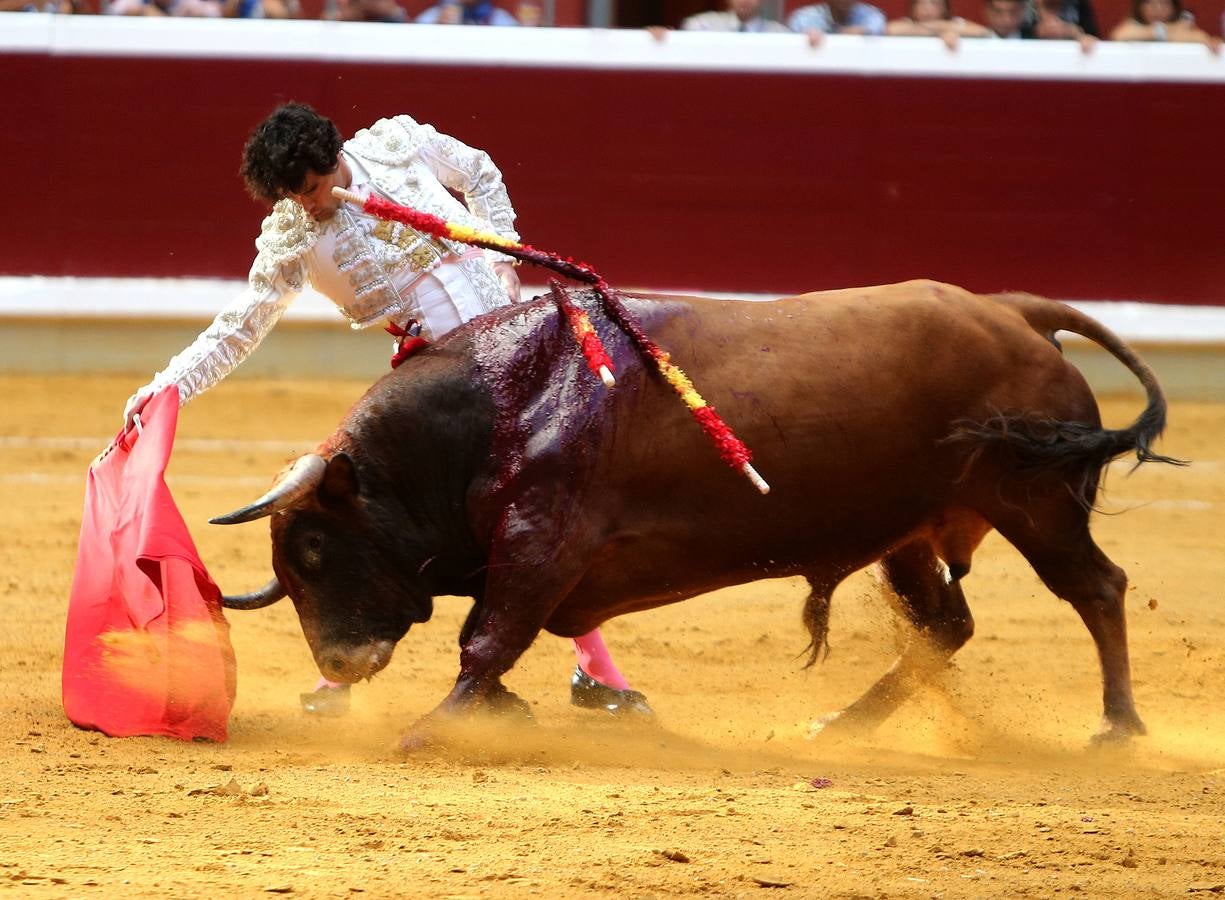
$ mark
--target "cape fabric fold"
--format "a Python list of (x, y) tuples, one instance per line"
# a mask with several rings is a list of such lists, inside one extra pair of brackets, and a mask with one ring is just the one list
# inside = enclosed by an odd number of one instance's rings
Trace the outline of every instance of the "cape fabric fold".
[(236, 688), (235, 661), (218, 589), (206, 571), (163, 477), (174, 442), (179, 406), (178, 389), (171, 385), (149, 401), (142, 415), (143, 433), (131, 430), (119, 438), (90, 465), (75, 571), (68, 609), (62, 681), (64, 711), (74, 724), (113, 736), (154, 735), (224, 742)]

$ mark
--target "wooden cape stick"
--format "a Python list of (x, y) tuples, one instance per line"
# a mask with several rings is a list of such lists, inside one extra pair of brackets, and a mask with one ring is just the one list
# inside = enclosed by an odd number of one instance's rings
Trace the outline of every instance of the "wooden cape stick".
[[(692, 415), (714, 444), (725, 462), (742, 472), (763, 495), (771, 489), (751, 464), (752, 453), (698, 392), (688, 377), (646, 333), (604, 279), (590, 265), (487, 232), (450, 222), (437, 216), (410, 208), (373, 194), (366, 197), (337, 186), (332, 188), (332, 196), (358, 206), (370, 215), (399, 222), (431, 235), (502, 253), (520, 260), (536, 264), (593, 287), (602, 301), (606, 313), (631, 340), (640, 352), (654, 362), (660, 373), (689, 408)], [(591, 366), (594, 358), (609, 361), (593, 330), (586, 332), (559, 301), (559, 306), (570, 322), (572, 330)], [(607, 379), (600, 373), (606, 385), (610, 386), (610, 370)], [(560, 291), (554, 291), (555, 301)]]

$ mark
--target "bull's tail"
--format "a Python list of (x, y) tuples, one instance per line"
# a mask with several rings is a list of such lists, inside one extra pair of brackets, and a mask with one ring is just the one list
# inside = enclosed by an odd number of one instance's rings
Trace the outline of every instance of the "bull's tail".
[(1154, 452), (1153, 445), (1166, 426), (1167, 402), (1153, 370), (1120, 338), (1096, 320), (1067, 305), (1031, 295), (1012, 293), (992, 295), (991, 299), (1016, 309), (1031, 327), (1057, 346), (1056, 331), (1068, 331), (1089, 339), (1106, 350), (1134, 374), (1146, 391), (1147, 404), (1137, 419), (1124, 429), (1110, 429), (1084, 422), (1072, 422), (1003, 412), (982, 423), (961, 422), (948, 440), (973, 444), (978, 451), (990, 446), (1005, 446), (1023, 469), (1035, 472), (1054, 470), (1078, 473), (1076, 491), (1086, 505), (1093, 505), (1100, 470), (1113, 459), (1134, 451), (1138, 465), (1150, 461), (1184, 466), (1186, 462)]

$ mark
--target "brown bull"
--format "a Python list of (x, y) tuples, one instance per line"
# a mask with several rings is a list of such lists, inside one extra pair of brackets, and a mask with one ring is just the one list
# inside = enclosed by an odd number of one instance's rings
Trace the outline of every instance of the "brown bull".
[[(499, 681), (543, 629), (563, 637), (584, 634), (612, 617), (762, 578), (803, 575), (812, 587), (803, 612), (814, 658), (825, 643), (829, 596), (847, 574), (878, 561), (905, 614), (923, 636), (870, 691), (843, 712), (840, 724), (874, 725), (895, 709), (934, 653), (942, 663), (972, 635), (973, 621), (960, 585), (980, 541), (994, 527), (1021, 552), (1052, 592), (1072, 604), (1097, 644), (1104, 684), (1104, 737), (1144, 733), (1132, 700), (1124, 613), (1125, 575), (1093, 542), (1088, 526), (1102, 468), (1113, 458), (1133, 451), (1142, 463), (1164, 426), (1166, 405), (1152, 370), (1105, 327), (1069, 307), (1026, 295), (978, 296), (939, 282), (913, 282), (757, 303), (627, 296), (627, 305), (746, 442), (773, 491), (764, 497), (722, 462), (671, 391), (603, 317), (591, 295), (575, 295), (597, 323), (618, 371), (617, 387), (607, 390), (586, 371), (563, 318), (548, 299), (506, 308), (463, 327), (372, 386), (328, 441), (259, 502), (217, 521), (229, 523), (272, 515), (274, 581), (261, 593), (229, 600), (232, 607), (257, 607), (289, 593), (321, 671), (332, 680), (354, 681), (380, 671), (411, 624), (429, 619), (434, 595), (469, 595), (476, 601), (460, 636), (460, 675), (439, 712), (481, 703), (522, 704)], [(1096, 341), (1136, 374), (1148, 404), (1133, 426), (1119, 430), (1102, 429), (1094, 397), (1080, 374), (1062, 356), (1053, 334), (1063, 329)]]

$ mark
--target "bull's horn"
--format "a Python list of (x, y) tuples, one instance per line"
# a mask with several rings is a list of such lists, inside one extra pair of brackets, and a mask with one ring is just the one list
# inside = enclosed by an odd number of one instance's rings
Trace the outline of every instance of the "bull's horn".
[(221, 599), (222, 604), (226, 609), (243, 610), (261, 609), (274, 603), (286, 596), (286, 590), (274, 576), (266, 585), (256, 591), (241, 595), (231, 596), (223, 595)]
[(210, 519), (210, 524), (238, 524), (266, 516), (277, 510), (285, 508), (317, 487), (321, 481), (327, 464), (319, 454), (308, 454), (299, 458), (287, 474), (275, 484), (270, 491), (253, 503), (231, 513)]

